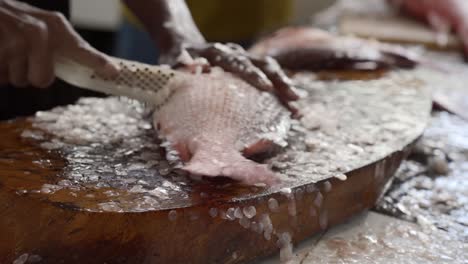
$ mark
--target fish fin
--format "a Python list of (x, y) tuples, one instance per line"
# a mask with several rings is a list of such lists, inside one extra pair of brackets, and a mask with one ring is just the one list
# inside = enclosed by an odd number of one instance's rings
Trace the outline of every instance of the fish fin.
[(174, 145), (174, 149), (178, 152), (180, 159), (184, 162), (188, 161), (192, 158), (191, 157), (190, 151), (188, 147), (185, 143), (178, 143)]
[(260, 154), (269, 152), (273, 150), (275, 145), (271, 140), (263, 139), (247, 147), (242, 151), (243, 155), (247, 157), (251, 157)]
[(237, 151), (228, 151), (220, 153), (209, 151), (198, 150), (194, 154), (191, 159), (182, 169), (193, 174), (211, 177), (217, 177), (222, 176), (243, 182), (245, 184), (252, 185), (262, 183), (269, 185), (273, 185), (279, 182), (278, 176), (265, 165), (257, 163), (244, 157)]

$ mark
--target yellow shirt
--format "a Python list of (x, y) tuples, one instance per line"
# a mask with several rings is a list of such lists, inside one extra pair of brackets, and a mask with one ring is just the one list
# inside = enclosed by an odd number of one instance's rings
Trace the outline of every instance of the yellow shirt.
[[(250, 39), (261, 33), (273, 30), (287, 24), (292, 14), (293, 0), (186, 0), (196, 23), (203, 35), (210, 41), (240, 41)], [(123, 7), (124, 16), (131, 22), (138, 23), (136, 18), (130, 12), (126, 7)]]

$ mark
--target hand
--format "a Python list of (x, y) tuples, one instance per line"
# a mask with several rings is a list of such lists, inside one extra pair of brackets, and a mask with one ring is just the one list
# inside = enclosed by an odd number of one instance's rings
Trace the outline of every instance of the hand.
[(231, 43), (227, 44), (216, 43), (212, 44), (205, 44), (187, 48), (188, 52), (193, 56), (206, 58), (211, 65), (220, 67), (227, 71), (235, 74), (253, 86), (261, 90), (271, 92), (277, 95), (280, 100), (287, 105), (287, 102), (297, 100), (298, 96), (294, 91), (291, 81), (282, 70), (278, 63), (273, 58), (269, 57), (254, 56), (248, 53), (239, 45)]
[(155, 41), (161, 53), (160, 62), (174, 66), (177, 62), (177, 60), (184, 50), (188, 51), (193, 58), (206, 58), (211, 66), (218, 66), (227, 71), (235, 74), (258, 89), (275, 93), (281, 102), (295, 113), (295, 111), (288, 103), (293, 100), (299, 99), (294, 90), (291, 80), (287, 77), (275, 60), (268, 58), (259, 56), (255, 57), (247, 53), (244, 49), (237, 45), (233, 44), (207, 43), (196, 25), (184, 0), (155, 0), (151, 1), (141, 0), (124, 0), (127, 6), (136, 14)]
[(394, 45), (386, 45), (381, 43), (350, 37), (336, 36), (325, 31), (308, 27), (295, 27), (280, 30), (269, 37), (260, 41), (250, 49), (251, 53), (263, 56), (273, 56), (283, 67), (294, 70), (369, 70), (384, 69), (394, 67), (410, 68), (415, 66), (416, 55), (404, 49)]
[[(194, 58), (205, 58), (211, 66), (217, 66), (236, 75), (253, 86), (263, 91), (271, 92), (276, 95), (283, 105), (287, 107), (293, 114), (297, 114), (297, 110), (288, 104), (291, 101), (298, 100), (299, 97), (294, 90), (291, 79), (286, 75), (276, 61), (272, 58), (268, 56), (257, 56), (250, 54), (237, 44), (231, 43), (226, 44), (216, 43), (204, 43), (193, 45), (180, 45)], [(178, 52), (171, 52), (168, 54), (163, 54), (159, 62), (174, 65), (181, 64), (177, 59), (180, 56), (175, 56)]]
[(393, 0), (392, 3), (399, 5), (407, 13), (417, 18), (422, 19), (429, 23), (434, 29), (441, 31), (446, 31), (452, 29), (458, 34), (463, 44), (465, 56), (468, 60), (468, 1), (464, 0), (447, 0), (443, 1), (437, 0)]
[(119, 72), (117, 66), (113, 65), (107, 57), (93, 48), (78, 35), (64, 17), (59, 13), (46, 11), (12, 0), (0, 0), (0, 62), (0, 83), (9, 83), (15, 86), (23, 87), (29, 85), (40, 87), (48, 87), (54, 79), (54, 59), (59, 56), (67, 57), (77, 62), (94, 69), (102, 76), (111, 77)]

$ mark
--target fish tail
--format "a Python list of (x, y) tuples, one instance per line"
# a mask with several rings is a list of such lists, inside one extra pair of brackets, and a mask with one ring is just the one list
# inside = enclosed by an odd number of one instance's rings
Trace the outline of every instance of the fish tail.
[(215, 151), (203, 149), (196, 151), (190, 160), (183, 168), (186, 171), (192, 174), (210, 177), (215, 177), (222, 176), (231, 178), (242, 182), (249, 185), (261, 183), (269, 185), (273, 185), (279, 182), (277, 175), (266, 166), (267, 165), (257, 163), (244, 157), (241, 153), (235, 150)]

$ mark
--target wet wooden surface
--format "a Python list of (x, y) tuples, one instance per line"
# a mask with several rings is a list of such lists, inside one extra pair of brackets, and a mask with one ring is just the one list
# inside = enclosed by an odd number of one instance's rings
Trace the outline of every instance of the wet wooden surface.
[[(0, 123), (0, 199), (2, 203), (0, 207), (0, 263), (10, 263), (26, 255), (44, 263), (244, 263), (278, 252), (276, 233), (289, 232), (295, 244), (331, 226), (341, 223), (353, 215), (373, 206), (402, 160), (407, 156), (412, 144), (419, 135), (412, 133), (403, 146), (396, 146), (382, 158), (346, 172), (347, 180), (339, 180), (331, 175), (317, 182), (305, 183), (285, 191), (265, 192), (258, 188), (245, 187), (234, 184), (227, 188), (217, 188), (220, 183), (202, 181), (193, 183), (187, 197), (170, 197), (174, 200), (160, 208), (136, 211), (126, 210), (96, 210), (98, 204), (109, 198), (108, 191), (113, 191), (114, 200), (129, 200), (134, 198), (128, 190), (116, 188), (64, 188), (56, 191), (44, 190), (44, 184), (53, 185), (63, 179), (64, 170), (69, 164), (63, 152), (46, 150), (35, 140), (20, 135), (31, 128), (31, 121), (22, 119)], [(255, 216), (248, 220), (249, 226), (236, 217), (233, 221), (222, 213), (250, 207), (254, 206), (256, 210)], [(254, 228), (254, 222), (267, 224), (271, 218), (272, 230), (271, 238)], [(421, 100), (430, 102), (430, 97), (421, 92)], [(278, 202), (278, 208), (270, 206), (272, 197)], [(428, 120), (421, 119), (419, 126)], [(424, 107), (419, 111), (430, 111)]]
[[(398, 263), (413, 264), (426, 263), (430, 264), (453, 263), (464, 263), (468, 257), (467, 244), (454, 239), (444, 231), (424, 228), (417, 224), (373, 212), (366, 212), (355, 216), (348, 221), (329, 230), (325, 233), (307, 240), (297, 246), (291, 259), (291, 263), (312, 263), (316, 264), (345, 263), (373, 264), (378, 263)], [(280, 263), (277, 258), (261, 262), (261, 264), (276, 264)]]

